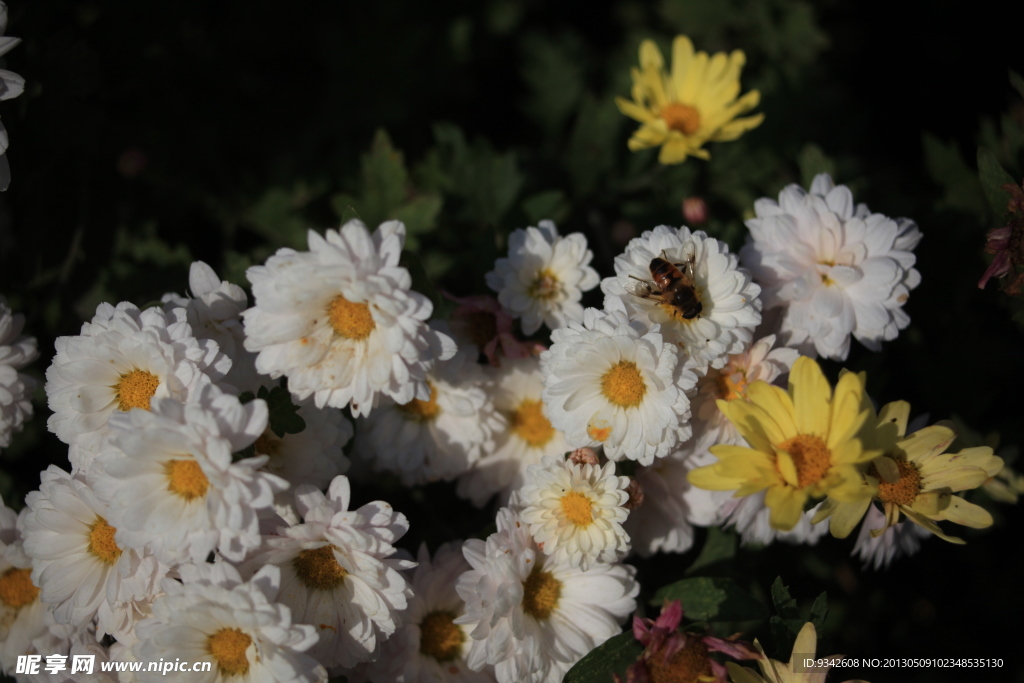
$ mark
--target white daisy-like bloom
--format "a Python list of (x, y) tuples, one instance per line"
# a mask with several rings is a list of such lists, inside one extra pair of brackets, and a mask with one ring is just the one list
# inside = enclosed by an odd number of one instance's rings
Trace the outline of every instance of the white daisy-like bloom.
[(768, 335), (758, 340), (742, 353), (730, 355), (727, 361), (721, 368), (711, 370), (697, 381), (697, 391), (692, 401), (692, 411), (696, 430), (712, 438), (712, 444), (744, 444), (742, 437), (733, 425), (717, 407), (716, 401), (746, 398), (746, 389), (752, 382), (761, 381), (775, 383), (788, 373), (800, 353), (794, 349), (783, 347), (773, 349), (776, 339), (774, 335)]
[(538, 226), (514, 230), (509, 237), (508, 257), (497, 259), (494, 270), (486, 274), (486, 284), (497, 293), (499, 302), (516, 318), (521, 318), (523, 332), (529, 336), (545, 324), (552, 330), (565, 326), (568, 322), (581, 320), (583, 310), (580, 303), (583, 293), (597, 286), (600, 280), (597, 272), (589, 266), (593, 256), (582, 233), (574, 233), (561, 238), (553, 221), (543, 220)]
[[(742, 353), (752, 340), (752, 332), (761, 320), (760, 287), (752, 281), (750, 274), (739, 266), (736, 255), (730, 253), (726, 244), (699, 231), (692, 232), (686, 227), (659, 226), (629, 241), (624, 253), (615, 258), (614, 265), (616, 275), (602, 280), (601, 289), (605, 295), (604, 306), (606, 310), (623, 312), (632, 320), (638, 320), (648, 325), (659, 325), (666, 342), (677, 345), (690, 357), (690, 363), (700, 369), (722, 367), (728, 355)], [(691, 277), (695, 295), (701, 306), (697, 316), (685, 317), (688, 312), (671, 303), (660, 300), (650, 264), (657, 257), (675, 264), (683, 277)], [(651, 293), (646, 297), (630, 292), (642, 281), (647, 282)]]
[(413, 596), (403, 617), (403, 626), (381, 646), (381, 654), (375, 662), (359, 666), (350, 680), (377, 683), (495, 683), (493, 669), (489, 666), (474, 672), (465, 662), (472, 639), (469, 635), (474, 626), (454, 623), (465, 613), (465, 603), (454, 588), (459, 575), (471, 569), (463, 556), (461, 541), (440, 545), (432, 560), (425, 544), (420, 547), (417, 558), (418, 564), (411, 577)]
[(876, 571), (886, 568), (898, 557), (915, 555), (919, 550), (922, 541), (934, 534), (917, 524), (905, 521), (889, 526), (877, 537), (872, 537), (871, 530), (880, 528), (886, 524), (885, 513), (873, 504), (868, 508), (851, 555), (859, 558), (865, 567), (872, 566)]
[(243, 289), (237, 285), (221, 280), (209, 265), (201, 261), (191, 263), (189, 274), (189, 291), (192, 296), (182, 296), (173, 293), (165, 294), (162, 298), (165, 310), (171, 311), (175, 308), (184, 308), (190, 325), (195, 336), (200, 339), (211, 339), (217, 343), (221, 351), (232, 359), (232, 367), (223, 380), (240, 391), (256, 391), (261, 384), (261, 378), (255, 367), (256, 354), (248, 351), (244, 347), (245, 335), (241, 315), (248, 306), (248, 299)]
[(690, 549), (694, 542), (694, 527), (707, 527), (716, 523), (719, 509), (729, 496), (729, 492), (712, 491), (692, 486), (686, 476), (691, 469), (713, 463), (717, 460), (707, 449), (715, 442), (706, 435), (696, 435), (692, 440), (663, 458), (656, 459), (652, 465), (638, 469), (634, 475), (643, 490), (643, 501), (640, 506), (631, 510), (623, 527), (630, 536), (632, 548), (641, 556), (648, 557), (658, 552), (683, 553)]
[(798, 523), (790, 531), (780, 531), (770, 527), (770, 510), (765, 503), (765, 490), (739, 498), (730, 497), (726, 499), (719, 511), (719, 522), (726, 528), (734, 528), (740, 533), (742, 545), (767, 545), (777, 540), (792, 544), (816, 544), (828, 531), (828, 523), (811, 524), (811, 521), (820, 504), (805, 512)]
[[(25, 83), (24, 78), (15, 73), (5, 69), (0, 69), (0, 101), (10, 99), (18, 96), (23, 92)], [(8, 136), (5, 128), (0, 123), (0, 191), (4, 191), (8, 188), (10, 181), (10, 175), (9, 164), (6, 158), (5, 153), (8, 146)], [(4, 36), (7, 27), (8, 11), (4, 3), (0, 1), (0, 56), (4, 55), (20, 43), (20, 38)]]
[(240, 561), (260, 544), (258, 512), (272, 509), (275, 493), (288, 485), (283, 479), (260, 470), (268, 460), (266, 455), (232, 461), (233, 455), (251, 445), (265, 431), (268, 415), (266, 403), (259, 398), (243, 405), (237, 398), (210, 385), (204, 387), (196, 403), (183, 404), (171, 398), (154, 399), (150, 411), (134, 410), (111, 417), (111, 437), (97, 459), (96, 491), (108, 503), (108, 522), (116, 528), (115, 540), (120, 548), (150, 549), (158, 559), (165, 563), (203, 562), (213, 549), (232, 561)]
[(544, 387), (539, 358), (533, 355), (522, 359), (502, 359), (500, 368), (484, 369), (493, 379), (493, 403), (504, 419), (503, 428), (495, 433), (494, 447), (459, 479), (457, 493), (481, 508), (497, 492), (499, 505), (505, 505), (511, 493), (524, 485), (526, 468), (539, 462), (543, 456), (562, 454), (571, 450), (562, 432), (554, 427), (546, 415), (542, 396)]
[(794, 184), (781, 191), (778, 202), (764, 197), (755, 202), (756, 217), (746, 221), (751, 236), (740, 252), (744, 264), (762, 287), (765, 309), (785, 308), (780, 331), (785, 345), (836, 360), (845, 360), (849, 351), (851, 335), (871, 350), (880, 350), (880, 342), (892, 340), (909, 324), (909, 316), (901, 309), (920, 280), (913, 251), (922, 236), (913, 220), (894, 219), (870, 211), (865, 204), (855, 205), (849, 188), (835, 185), (830, 175), (820, 174), (814, 178), (809, 192)]
[(558, 683), (573, 664), (607, 639), (622, 632), (620, 625), (636, 607), (635, 597), (639, 590), (633, 567), (620, 564), (597, 564), (585, 572), (544, 555), (529, 534), (527, 524), (510, 508), (502, 508), (497, 514), (497, 530), (484, 541), (473, 539), (464, 542), (463, 552), (472, 569), (461, 575), (456, 583), (456, 590), (466, 603), (466, 613), (454, 623), (472, 625), (472, 641), (467, 658), (470, 667), (477, 671), (493, 664), (499, 683)]
[(55, 622), (80, 628), (91, 622), (101, 608), (105, 606), (99, 625), (100, 633), (125, 632), (125, 621), (132, 622), (134, 615), (146, 608), (135, 603), (145, 603), (158, 592), (160, 580), (169, 569), (150, 553), (120, 548), (115, 539), (116, 529), (108, 521), (106, 507), (85, 481), (76, 479), (52, 464), (41, 476), (40, 489), (29, 493), (26, 499), (27, 513), (23, 521), (25, 553), (32, 559), (32, 581), (40, 590), (40, 598), (52, 611)]
[(504, 430), (505, 425), (492, 400), (491, 382), (481, 366), (476, 363), (476, 352), (472, 347), (462, 347), (451, 360), (436, 363), (427, 373), (426, 380), (431, 393), (428, 401), (416, 399), (400, 405), (386, 399), (370, 416), (360, 419), (355, 448), (362, 457), (371, 459), (375, 468), (396, 472), (406, 487), (439, 480), (451, 480), (467, 471), (481, 456), (494, 448), (494, 435)]
[(152, 617), (141, 622), (136, 629), (138, 640), (132, 647), (133, 658), (141, 662), (170, 661), (211, 662), (211, 672), (141, 672), (134, 675), (135, 681), (198, 681), (202, 683), (269, 683), (273, 681), (288, 681), (292, 683), (327, 683), (327, 671), (308, 653), (317, 640), (316, 628), (307, 624), (293, 623), (292, 612), (279, 599), (281, 576), (278, 567), (266, 566), (244, 582), (235, 568), (225, 561), (209, 564), (185, 565), (180, 568), (182, 582), (164, 579), (165, 595), (154, 602)]
[(10, 446), (12, 434), (22, 429), (24, 422), (33, 416), (31, 397), (37, 385), (36, 380), (26, 374), (17, 371), (30, 363), (38, 357), (36, 339), (22, 334), (25, 321), (24, 315), (13, 313), (4, 297), (0, 295), (0, 449)]
[(649, 326), (639, 321), (630, 321), (623, 312), (607, 312), (589, 308), (584, 311), (583, 321), (554, 331), (550, 348), (541, 354), (541, 369), (544, 376), (543, 402), (552, 425), (563, 432), (572, 447), (595, 447), (603, 444), (605, 455), (612, 460), (628, 458), (649, 466), (656, 457), (662, 457), (691, 436), (690, 405), (686, 392), (695, 386), (697, 376), (684, 362), (677, 347), (664, 339), (658, 325)]
[(262, 470), (278, 476), (285, 480), (293, 487), (303, 484), (309, 484), (321, 489), (326, 488), (334, 477), (348, 471), (351, 463), (342, 450), (355, 433), (352, 424), (339, 409), (328, 408), (320, 409), (311, 403), (298, 405), (296, 413), (305, 423), (305, 427), (300, 433), (277, 436), (268, 426), (254, 444), (255, 455), (266, 455), (268, 459)]
[(337, 476), (331, 484), (327, 496), (312, 486), (299, 486), (295, 493), (296, 506), (303, 521), (300, 525), (277, 528), (277, 535), (264, 537), (263, 547), (242, 566), (247, 572), (270, 563), (281, 568), (280, 600), (290, 607), (297, 621), (315, 625), (321, 639), (309, 653), (327, 667), (341, 666), (348, 668), (377, 656), (379, 643), (392, 635), (402, 622), (401, 615), (412, 595), (408, 582), (400, 571), (413, 567), (416, 563), (394, 557), (396, 550), (393, 544), (408, 531), (408, 520), (382, 500), (369, 503), (356, 510), (349, 510), (350, 486), (346, 476)]
[(123, 302), (116, 307), (106, 303), (99, 305), (93, 319), (82, 326), (81, 335), (56, 338), (56, 354), (46, 373), (46, 390), (50, 409), (54, 411), (47, 423), (49, 430), (72, 447), (69, 454), (75, 474), (89, 472), (104, 437), (109, 433), (108, 423), (112, 415), (138, 408), (148, 410), (153, 399), (168, 397), (183, 402), (193, 401), (204, 386), (220, 381), (231, 368), (231, 359), (222, 353), (215, 341), (195, 339), (183, 308), (168, 313), (156, 307), (141, 311), (131, 303)]
[(317, 406), (350, 407), (357, 417), (368, 415), (383, 395), (402, 405), (414, 399), (429, 401), (431, 393), (425, 375), (433, 361), (451, 359), (457, 348), (451, 338), (426, 326), (433, 309), (429, 298), (411, 290), (411, 277), (407, 269), (398, 265), (405, 238), (405, 226), (399, 221), (387, 221), (371, 234), (359, 220), (353, 220), (323, 236), (311, 230), (308, 235), (309, 251), (299, 252), (283, 247), (262, 266), (253, 266), (247, 271), (256, 305), (243, 313), (247, 350), (259, 352), (255, 368), (275, 379), (286, 374), (290, 391), (300, 400), (313, 395)]
[(624, 506), (629, 501), (629, 477), (615, 475), (615, 463), (609, 462), (604, 465), (574, 463), (563, 456), (555, 457), (545, 456), (540, 463), (528, 467), (525, 484), (519, 493), (520, 518), (529, 525), (531, 535), (553, 562), (567, 564), (585, 571), (597, 563), (613, 563), (623, 558), (630, 550), (629, 536), (622, 527), (629, 513)]

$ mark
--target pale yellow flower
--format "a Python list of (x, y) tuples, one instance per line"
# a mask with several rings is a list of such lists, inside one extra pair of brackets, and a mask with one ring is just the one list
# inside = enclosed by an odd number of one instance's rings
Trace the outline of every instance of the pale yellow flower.
[(710, 56), (705, 52), (695, 52), (689, 37), (681, 35), (674, 39), (671, 72), (666, 72), (662, 54), (653, 41), (647, 40), (640, 45), (640, 68), (632, 70), (632, 101), (617, 97), (617, 104), (621, 112), (642, 124), (628, 141), (629, 150), (635, 151), (661, 146), (659, 161), (664, 164), (682, 163), (688, 155), (708, 159), (710, 155), (703, 147), (707, 142), (730, 141), (761, 124), (764, 114), (738, 118), (758, 105), (761, 96), (755, 89), (736, 99), (740, 91), (739, 77), (745, 62), (744, 52), (737, 50), (728, 55), (723, 52)]
[[(817, 658), (815, 653), (817, 644), (816, 630), (813, 624), (809, 622), (803, 626), (796, 639), (788, 664), (766, 658), (758, 660), (761, 674), (732, 662), (726, 663), (732, 683), (825, 683), (829, 667), (819, 667), (808, 669), (804, 664), (806, 659), (838, 660), (843, 657), (839, 655)], [(755, 649), (764, 656), (764, 652), (759, 642), (755, 640)], [(859, 680), (852, 680), (845, 683), (867, 683)]]

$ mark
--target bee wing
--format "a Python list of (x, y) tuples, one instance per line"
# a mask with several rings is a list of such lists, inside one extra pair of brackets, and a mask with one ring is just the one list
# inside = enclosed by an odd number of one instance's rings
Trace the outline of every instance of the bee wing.
[(652, 294), (653, 288), (651, 283), (649, 281), (632, 278), (626, 281), (623, 286), (626, 292), (642, 298), (648, 297)]
[(694, 242), (692, 240), (687, 242), (683, 246), (683, 262), (692, 265), (696, 257), (696, 250)]

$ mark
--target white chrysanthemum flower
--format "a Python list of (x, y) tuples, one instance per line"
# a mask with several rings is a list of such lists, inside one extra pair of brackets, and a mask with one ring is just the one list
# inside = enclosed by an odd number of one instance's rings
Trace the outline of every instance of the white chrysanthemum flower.
[[(701, 231), (691, 232), (687, 227), (675, 228), (660, 226), (629, 241), (624, 253), (614, 260), (616, 275), (601, 282), (605, 310), (625, 312), (631, 320), (638, 320), (648, 325), (659, 324), (666, 343), (679, 344), (696, 368), (722, 367), (728, 355), (743, 352), (751, 340), (753, 331), (760, 321), (761, 302), (758, 297), (760, 289), (747, 272), (738, 266), (737, 257), (729, 252), (727, 245)], [(699, 314), (688, 319), (678, 307), (632, 293), (626, 288), (639, 281), (653, 282), (651, 263), (654, 258), (662, 258), (674, 264), (680, 264), (679, 269), (684, 276), (691, 274), (696, 296), (702, 306)], [(658, 289), (652, 284), (653, 296), (657, 297)]]
[(697, 376), (684, 363), (678, 349), (664, 340), (658, 325), (649, 327), (638, 321), (629, 321), (623, 312), (605, 312), (587, 308), (582, 321), (552, 332), (552, 347), (541, 354), (541, 369), (544, 375), (543, 401), (551, 424), (565, 433), (567, 441), (574, 447), (603, 445), (608, 459), (630, 458), (648, 466), (658, 457), (666, 455), (691, 435), (690, 404), (685, 392), (695, 386)]
[(503, 359), (500, 368), (484, 369), (493, 379), (493, 399), (495, 407), (504, 418), (503, 428), (496, 433), (494, 447), (460, 478), (457, 490), (459, 495), (470, 500), (478, 507), (483, 507), (495, 493), (499, 493), (498, 505), (505, 505), (511, 493), (524, 485), (526, 468), (539, 462), (543, 456), (563, 454), (571, 450), (562, 432), (554, 428), (545, 413), (542, 395), (544, 387), (539, 358), (531, 356), (521, 359)]
[(350, 680), (380, 683), (495, 683), (492, 666), (476, 672), (470, 669), (465, 661), (472, 639), (469, 635), (474, 626), (454, 623), (465, 613), (465, 604), (455, 589), (456, 579), (471, 568), (462, 555), (462, 543), (458, 542), (440, 545), (432, 560), (425, 544), (420, 547), (417, 558), (418, 564), (411, 577), (413, 596), (403, 617), (403, 626), (381, 646), (381, 654), (375, 662), (360, 666)]
[(761, 286), (766, 310), (778, 307), (785, 309), (780, 332), (786, 345), (839, 361), (848, 356), (851, 335), (871, 350), (879, 350), (880, 342), (895, 339), (899, 331), (909, 325), (909, 316), (901, 309), (920, 280), (913, 251), (922, 236), (915, 223), (908, 219), (893, 219), (869, 211), (865, 204), (854, 205), (852, 194), (846, 186), (835, 186), (829, 174), (816, 175), (809, 192), (791, 184), (779, 194), (779, 202), (764, 197), (755, 203), (756, 217), (746, 221), (751, 236), (739, 254)]
[(402, 622), (400, 615), (412, 594), (406, 579), (399, 571), (413, 567), (416, 563), (391, 557), (397, 551), (392, 545), (408, 531), (408, 520), (385, 502), (377, 501), (349, 511), (350, 485), (346, 476), (337, 476), (331, 484), (327, 496), (309, 485), (296, 488), (296, 505), (304, 523), (295, 526), (278, 528), (276, 536), (265, 537), (263, 548), (244, 565), (249, 571), (270, 563), (279, 566), (282, 574), (280, 600), (291, 608), (297, 621), (316, 625), (320, 640), (310, 653), (326, 666), (350, 667), (376, 657), (379, 641), (389, 638)]
[(41, 476), (40, 490), (29, 493), (26, 499), (27, 514), (24, 518), (24, 550), (33, 562), (32, 581), (41, 591), (40, 598), (52, 611), (55, 622), (80, 627), (92, 621), (103, 607), (99, 627), (101, 633), (124, 633), (126, 621), (132, 623), (134, 615), (146, 608), (135, 603), (147, 603), (158, 591), (159, 580), (167, 573), (168, 567), (158, 562), (152, 554), (120, 547), (115, 540), (116, 529), (107, 520), (107, 510), (86, 482), (75, 479), (52, 464)]
[(277, 601), (281, 582), (280, 571), (274, 566), (265, 567), (244, 583), (236, 569), (226, 562), (212, 564), (186, 565), (179, 568), (183, 583), (168, 579), (163, 580), (165, 595), (154, 602), (152, 617), (141, 622), (136, 629), (138, 640), (131, 649), (134, 659), (144, 662), (169, 661), (212, 662), (212, 672), (198, 676), (193, 672), (143, 672), (134, 674), (137, 681), (201, 681), (205, 683), (224, 683), (286, 681), (293, 683), (327, 682), (327, 671), (308, 653), (318, 638), (312, 625), (294, 623), (289, 608)]
[(707, 449), (715, 442), (706, 435), (697, 435), (683, 447), (656, 461), (650, 466), (637, 469), (635, 477), (643, 492), (643, 503), (631, 511), (623, 527), (629, 535), (633, 549), (646, 558), (658, 552), (684, 553), (694, 544), (694, 526), (706, 527), (713, 525), (717, 519), (719, 509), (730, 492), (712, 491), (692, 486), (686, 476), (691, 469), (712, 463), (717, 460)]
[(350, 407), (356, 416), (368, 415), (382, 394), (403, 405), (415, 398), (427, 402), (431, 396), (425, 375), (432, 361), (451, 358), (457, 349), (451, 338), (427, 327), (433, 304), (425, 296), (410, 290), (411, 278), (407, 269), (398, 265), (405, 238), (405, 226), (396, 220), (383, 223), (372, 235), (360, 221), (354, 220), (322, 236), (311, 230), (308, 235), (310, 252), (281, 249), (262, 266), (253, 266), (247, 271), (256, 305), (245, 312), (246, 349), (259, 352), (256, 363), (257, 370), (274, 378), (287, 374), (289, 389), (301, 400), (313, 394), (317, 406)]
[(111, 416), (135, 408), (149, 409), (151, 399), (167, 397), (183, 402), (193, 401), (202, 387), (221, 380), (230, 369), (231, 361), (212, 340), (196, 340), (181, 308), (169, 313), (155, 307), (141, 311), (131, 303), (124, 302), (115, 307), (105, 303), (100, 305), (93, 320), (82, 325), (82, 335), (56, 338), (56, 355), (46, 372), (49, 407), (54, 411), (47, 422), (49, 430), (72, 447), (70, 455), (74, 473), (88, 472), (106, 434)]
[(828, 523), (811, 524), (811, 521), (820, 504), (803, 513), (797, 524), (790, 531), (779, 531), (770, 526), (770, 510), (765, 503), (765, 490), (739, 498), (727, 498), (719, 511), (719, 522), (725, 528), (733, 527), (740, 533), (742, 545), (767, 545), (777, 540), (793, 544), (815, 545), (828, 531)]
[(544, 220), (536, 227), (514, 230), (509, 237), (508, 258), (498, 258), (494, 270), (486, 274), (486, 283), (498, 296), (500, 303), (516, 318), (521, 318), (523, 332), (530, 336), (544, 323), (552, 330), (581, 319), (583, 310), (580, 304), (583, 293), (599, 285), (599, 275), (589, 265), (593, 256), (582, 233), (574, 233), (561, 238), (553, 221)]
[(622, 527), (629, 513), (623, 506), (629, 501), (629, 477), (615, 475), (615, 463), (609, 462), (604, 466), (574, 463), (563, 456), (557, 458), (545, 456), (541, 463), (530, 466), (527, 471), (526, 482), (519, 494), (520, 518), (530, 526), (530, 534), (554, 563), (565, 563), (585, 571), (595, 564), (617, 562), (630, 551), (629, 537)]
[(217, 343), (221, 351), (233, 360), (231, 369), (223, 380), (240, 391), (256, 391), (261, 384), (261, 378), (255, 367), (256, 354), (248, 351), (244, 347), (245, 335), (241, 315), (248, 306), (248, 300), (244, 290), (239, 286), (220, 279), (209, 265), (201, 261), (191, 263), (189, 274), (189, 289), (191, 296), (182, 296), (172, 293), (162, 296), (165, 310), (171, 311), (175, 308), (186, 309), (187, 320), (195, 336), (200, 339), (211, 339)]
[(33, 416), (31, 397), (37, 385), (35, 378), (16, 371), (29, 364), (39, 355), (35, 338), (21, 334), (25, 321), (23, 314), (13, 314), (4, 297), (0, 295), (0, 448), (9, 447), (13, 433), (21, 430), (24, 422)]
[(887, 568), (896, 558), (917, 554), (923, 540), (933, 535), (930, 531), (917, 524), (907, 521), (888, 526), (879, 536), (875, 537), (871, 534), (871, 530), (881, 528), (886, 525), (885, 513), (873, 504), (868, 508), (851, 555), (859, 558), (863, 563), (865, 568), (871, 566), (876, 570)]
[(631, 566), (599, 564), (584, 572), (565, 563), (555, 563), (541, 552), (518, 515), (508, 508), (502, 508), (497, 514), (497, 530), (484, 541), (474, 539), (464, 542), (463, 552), (472, 569), (459, 577), (455, 588), (466, 603), (466, 613), (455, 622), (473, 626), (471, 645), (467, 660), (470, 667), (478, 671), (491, 664), (500, 683), (558, 683), (569, 669), (586, 654), (609, 638), (621, 632), (620, 624), (636, 608), (635, 597), (640, 589)]
[(275, 492), (285, 489), (287, 482), (274, 475), (259, 471), (267, 459), (266, 455), (232, 461), (232, 454), (247, 448), (265, 431), (268, 416), (266, 403), (258, 398), (243, 406), (235, 396), (222, 393), (210, 384), (203, 389), (196, 403), (183, 404), (168, 398), (154, 400), (151, 411), (135, 410), (111, 417), (111, 437), (96, 461), (101, 473), (95, 476), (96, 491), (108, 503), (109, 521), (117, 530), (115, 538), (120, 548), (149, 549), (164, 563), (203, 562), (214, 548), (231, 561), (240, 561), (260, 543), (258, 511), (272, 508)]
[(774, 383), (788, 373), (799, 354), (794, 348), (772, 348), (776, 339), (773, 334), (757, 340), (743, 353), (730, 355), (724, 366), (718, 369), (712, 369), (697, 381), (697, 392), (692, 401), (692, 411), (696, 430), (712, 438), (711, 444), (744, 444), (742, 437), (733, 425), (717, 407), (716, 400), (730, 400), (746, 397), (746, 389), (754, 381)]
[[(10, 99), (18, 96), (23, 92), (25, 83), (24, 78), (17, 74), (5, 69), (0, 69), (0, 101)], [(5, 128), (0, 123), (0, 191), (4, 191), (8, 188), (10, 181), (10, 175), (9, 164), (5, 155), (8, 144), (8, 137)], [(20, 38), (4, 36), (7, 26), (8, 12), (5, 4), (0, 1), (0, 57), (20, 43)]]
[(339, 409), (330, 408), (318, 409), (311, 402), (298, 406), (296, 413), (305, 423), (305, 427), (300, 433), (277, 436), (268, 426), (254, 444), (255, 455), (265, 455), (269, 458), (262, 469), (284, 479), (293, 487), (303, 484), (309, 484), (321, 489), (326, 488), (335, 476), (347, 472), (351, 463), (342, 450), (352, 437), (354, 431), (351, 423)]

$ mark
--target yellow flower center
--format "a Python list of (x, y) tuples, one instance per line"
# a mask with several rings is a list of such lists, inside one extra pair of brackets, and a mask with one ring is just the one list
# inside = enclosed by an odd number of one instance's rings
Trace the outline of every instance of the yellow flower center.
[(824, 477), (831, 465), (831, 454), (826, 444), (820, 437), (813, 435), (800, 434), (776, 446), (777, 449), (788, 453), (794, 464), (797, 474), (798, 482), (797, 487), (802, 488), (818, 482)]
[(570, 491), (560, 499), (562, 511), (566, 518), (575, 525), (584, 527), (590, 525), (593, 520), (591, 501), (584, 495), (574, 491)]
[(548, 300), (554, 298), (560, 290), (559, 281), (553, 272), (548, 269), (544, 269), (538, 272), (534, 280), (528, 288), (528, 295), (534, 299)]
[(168, 479), (168, 490), (189, 501), (205, 496), (209, 486), (209, 481), (198, 462), (192, 459), (184, 459), (180, 460), (171, 460), (165, 464), (165, 472)]
[(302, 550), (296, 557), (292, 563), (301, 582), (309, 588), (316, 590), (332, 590), (342, 583), (348, 572), (338, 563), (334, 553), (335, 547), (331, 545), (325, 545), (318, 548)]
[(220, 672), (226, 675), (245, 675), (249, 669), (249, 663), (246, 651), (253, 641), (250, 636), (237, 628), (222, 628), (207, 638), (207, 649), (216, 661)]
[(461, 628), (453, 623), (456, 615), (447, 611), (434, 611), (427, 614), (420, 623), (421, 639), (420, 652), (440, 662), (447, 662), (455, 659), (460, 655), (465, 636)]
[(31, 569), (10, 568), (0, 578), (0, 601), (6, 606), (13, 609), (18, 609), (34, 602), (38, 597), (40, 590), (31, 582)]
[(904, 460), (894, 460), (899, 470), (899, 479), (893, 483), (889, 483), (881, 476), (873, 464), (869, 469), (867, 474), (879, 480), (877, 498), (885, 503), (893, 503), (899, 505), (911, 505), (916, 499), (921, 490), (921, 475), (915, 464)]
[(328, 308), (329, 321), (336, 334), (347, 339), (360, 340), (365, 339), (376, 327), (368, 305), (364, 303), (357, 303), (349, 301), (343, 296), (339, 295), (332, 300)]
[(626, 361), (620, 361), (603, 376), (601, 385), (603, 394), (610, 402), (622, 407), (635, 407), (641, 403), (646, 390), (646, 386), (639, 370), (634, 362)]
[(98, 516), (96, 522), (92, 525), (89, 536), (89, 551), (105, 563), (112, 565), (117, 561), (122, 552), (114, 540), (116, 528), (111, 526), (104, 518)]
[(550, 422), (543, 413), (543, 404), (541, 400), (532, 400), (528, 399), (521, 402), (516, 410), (511, 414), (511, 430), (520, 438), (532, 447), (542, 447), (554, 437), (555, 431)]
[(716, 380), (719, 397), (727, 401), (733, 400), (739, 398), (745, 398), (748, 384), (745, 372), (741, 370), (732, 371), (728, 367), (720, 372)]
[(268, 455), (272, 457), (278, 455), (283, 441), (275, 435), (268, 427), (262, 435), (258, 438), (254, 444), (254, 450), (257, 455)]
[(408, 403), (398, 406), (399, 410), (409, 419), (421, 422), (429, 421), (437, 417), (441, 411), (437, 401), (438, 393), (436, 388), (432, 383), (428, 382), (430, 390), (430, 398), (426, 401), (414, 399)]
[(668, 104), (660, 110), (660, 115), (670, 129), (678, 131), (686, 135), (691, 135), (696, 132), (700, 128), (701, 118), (697, 109), (691, 106), (675, 102)]
[(553, 577), (551, 573), (542, 571), (536, 566), (523, 584), (524, 593), (523, 598), (523, 608), (525, 613), (539, 620), (546, 620), (550, 615), (557, 605), (561, 591), (561, 582)]
[(118, 408), (122, 411), (128, 411), (134, 408), (140, 408), (146, 410), (150, 410), (150, 400), (155, 394), (160, 382), (159, 378), (155, 375), (146, 371), (136, 369), (126, 374), (122, 375), (119, 381), (114, 387), (118, 404)]
[(647, 669), (651, 683), (697, 683), (715, 680), (711, 667), (708, 650), (702, 641), (695, 637), (689, 637), (685, 646), (680, 649), (667, 659), (656, 652), (646, 661)]

